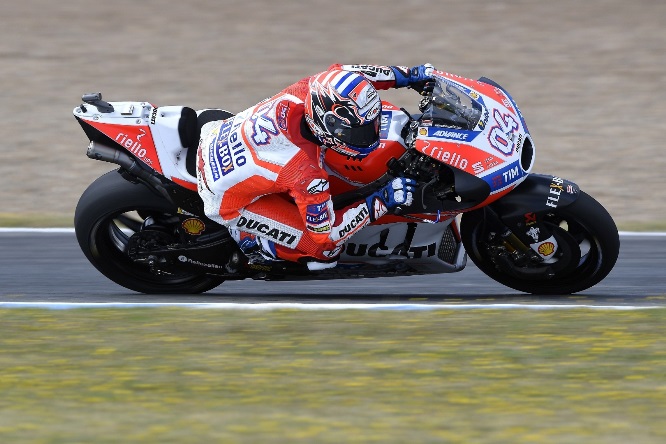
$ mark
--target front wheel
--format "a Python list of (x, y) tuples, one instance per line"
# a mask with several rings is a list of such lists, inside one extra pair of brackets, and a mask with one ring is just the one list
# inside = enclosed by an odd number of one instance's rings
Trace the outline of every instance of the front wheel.
[(164, 219), (177, 214), (177, 209), (163, 197), (157, 195), (141, 184), (134, 184), (126, 180), (116, 171), (111, 171), (94, 181), (83, 194), (78, 203), (75, 213), (75, 230), (78, 242), (83, 252), (92, 265), (109, 279), (126, 288), (142, 293), (181, 294), (203, 293), (220, 285), (225, 280), (217, 276), (189, 272), (171, 273), (156, 273), (147, 265), (135, 262), (127, 254), (128, 245), (131, 235), (140, 230), (146, 218)]
[(510, 255), (497, 235), (486, 222), (483, 209), (463, 214), (461, 224), (461, 235), (464, 246), (469, 256), (482, 272), (503, 285), (521, 291), (534, 294), (571, 294), (585, 290), (595, 285), (605, 278), (615, 265), (619, 254), (620, 243), (617, 228), (612, 218), (602, 205), (589, 195), (581, 191), (577, 200), (568, 206), (557, 208), (545, 215), (544, 221), (551, 229), (562, 251), (557, 254), (555, 263), (545, 264), (541, 263), (519, 264), (512, 263), (507, 259)]

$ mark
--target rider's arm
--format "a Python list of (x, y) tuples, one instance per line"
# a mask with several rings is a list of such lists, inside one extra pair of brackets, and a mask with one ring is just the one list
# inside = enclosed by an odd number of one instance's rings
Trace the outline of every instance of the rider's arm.
[(305, 223), (305, 227), (309, 237), (322, 246), (324, 250), (333, 250), (336, 246), (341, 244), (371, 221), (367, 202), (360, 202), (338, 211), (334, 210), (329, 190), (328, 175), (305, 152), (301, 152), (290, 161), (280, 174), (279, 181), (282, 187), (286, 188), (296, 204)]
[(430, 79), (434, 68), (429, 64), (420, 65), (410, 68), (403, 66), (360, 65), (349, 65), (335, 64), (328, 69), (341, 69), (356, 72), (366, 77), (373, 85), (377, 90), (384, 90), (392, 88), (400, 88), (422, 83)]
[(389, 210), (401, 205), (409, 206), (412, 202), (412, 195), (416, 182), (405, 178), (396, 178), (365, 199), (340, 210), (334, 211), (329, 188), (328, 177), (325, 171), (315, 164), (305, 152), (301, 152), (284, 168), (279, 180), (294, 200), (305, 222), (305, 226), (309, 237), (329, 251), (345, 243), (348, 239), (370, 223), (386, 214)]

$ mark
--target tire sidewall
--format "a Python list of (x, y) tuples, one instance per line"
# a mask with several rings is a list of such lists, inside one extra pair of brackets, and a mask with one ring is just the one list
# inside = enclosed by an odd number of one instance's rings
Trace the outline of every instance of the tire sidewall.
[(217, 286), (225, 280), (218, 276), (193, 274), (192, 278), (176, 284), (167, 282), (162, 283), (157, 276), (146, 280), (138, 273), (128, 273), (131, 260), (112, 247), (108, 233), (105, 228), (111, 217), (120, 213), (137, 209), (176, 214), (178, 210), (176, 206), (141, 183), (133, 183), (124, 179), (116, 169), (98, 178), (83, 193), (76, 207), (74, 221), (76, 237), (82, 251), (91, 264), (106, 277), (125, 288), (144, 293), (184, 294), (205, 292)]
[[(613, 268), (619, 255), (620, 242), (617, 228), (612, 218), (602, 205), (589, 195), (581, 191), (578, 199), (568, 206), (558, 208), (554, 212), (566, 219), (575, 220), (586, 232), (590, 234), (595, 246), (600, 254), (600, 261), (588, 275), (582, 276), (571, 282), (566, 279), (540, 280), (524, 280), (501, 272), (495, 266), (480, 250), (478, 243), (478, 237), (484, 222), (483, 218), (484, 210), (480, 209), (473, 212), (464, 214), (461, 223), (461, 234), (464, 246), (469, 256), (479, 269), (491, 278), (504, 285), (517, 290), (535, 294), (570, 294), (585, 290), (595, 285), (605, 278)], [(526, 208), (525, 213), (531, 212)]]

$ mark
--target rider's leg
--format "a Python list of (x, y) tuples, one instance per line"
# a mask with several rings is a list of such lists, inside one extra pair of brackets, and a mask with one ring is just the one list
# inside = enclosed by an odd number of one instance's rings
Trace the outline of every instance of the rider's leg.
[[(229, 230), (242, 248), (251, 249), (255, 247), (262, 256), (274, 255), (279, 259), (295, 262), (307, 263), (310, 269), (335, 267), (335, 263), (320, 244), (316, 243), (309, 235), (302, 217), (296, 205), (285, 195), (273, 194), (262, 197), (245, 208), (235, 225)], [(317, 267), (313, 263), (321, 263), (322, 267)], [(241, 233), (235, 234), (234, 229)]]

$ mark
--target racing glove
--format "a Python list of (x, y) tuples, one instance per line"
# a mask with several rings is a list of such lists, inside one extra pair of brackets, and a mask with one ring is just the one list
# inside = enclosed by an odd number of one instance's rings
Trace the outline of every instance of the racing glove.
[(434, 79), (432, 75), (434, 68), (432, 64), (427, 63), (425, 64), (412, 67), (411, 69), (403, 66), (390, 66), (394, 73), (396, 81), (395, 88), (405, 87), (409, 87), (423, 95), (433, 90), (435, 83)]
[(410, 206), (413, 201), (413, 192), (417, 184), (415, 180), (407, 178), (395, 178), (381, 189), (366, 198), (366, 202), (370, 215), (370, 220), (375, 221), (387, 213), (399, 206)]

